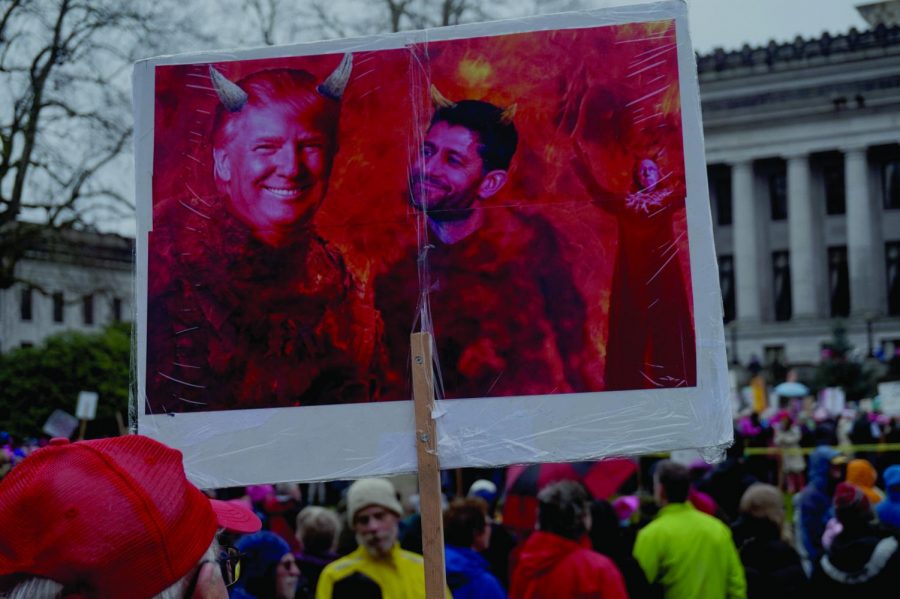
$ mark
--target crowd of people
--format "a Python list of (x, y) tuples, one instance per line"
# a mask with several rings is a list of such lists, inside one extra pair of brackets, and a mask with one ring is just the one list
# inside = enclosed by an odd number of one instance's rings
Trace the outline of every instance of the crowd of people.
[[(513, 530), (504, 526), (497, 505), (502, 496), (494, 482), (481, 479), (471, 485), (466, 495), (446, 502), (444, 532), (447, 591), (453, 598), (639, 597), (786, 597), (806, 592), (829, 597), (848, 589), (886, 593), (900, 581), (900, 464), (879, 473), (868, 459), (852, 458), (825, 444), (812, 450), (803, 476), (789, 483), (800, 487), (792, 494), (754, 475), (755, 466), (743, 455), (741, 438), (721, 465), (683, 464), (667, 459), (648, 460), (651, 484), (632, 493), (598, 501), (578, 481), (559, 481), (540, 490), (534, 531)], [(365, 479), (351, 484), (335, 510), (319, 506), (302, 506), (298, 486), (251, 487), (243, 500), (252, 505), (268, 528), (282, 533), (262, 533), (279, 545), (267, 561), (271, 589), (283, 560), (301, 564), (294, 586), (279, 594), (256, 594), (251, 597), (423, 597), (422, 526), (414, 502), (404, 508), (390, 483), (382, 479)], [(283, 525), (296, 513), (295, 533)]]
[[(390, 480), (374, 478), (302, 488), (297, 484), (261, 485), (202, 493), (185, 478), (180, 453), (146, 437), (134, 435), (77, 443), (58, 438), (20, 460), (0, 484), (0, 597), (229, 597), (241, 599), (424, 598), (425, 583), (421, 519), (413, 497), (401, 497)], [(447, 598), (652, 597), (736, 597), (843, 596), (853, 590), (887, 596), (900, 582), (900, 464), (879, 471), (868, 459), (848, 455), (827, 444), (812, 448), (803, 477), (781, 486), (800, 485), (795, 494), (757, 478), (738, 438), (726, 460), (716, 466), (645, 457), (641, 470), (650, 472), (645, 484), (625, 483), (618, 496), (598, 500), (578, 481), (562, 479), (538, 491), (534, 531), (511, 530), (502, 523), (502, 487), (487, 479), (476, 480), (463, 495), (447, 500), (443, 523)]]

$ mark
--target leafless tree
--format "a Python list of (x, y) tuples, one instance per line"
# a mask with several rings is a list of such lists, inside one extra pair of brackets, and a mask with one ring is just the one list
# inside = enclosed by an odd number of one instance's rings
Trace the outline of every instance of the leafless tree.
[(171, 31), (164, 5), (155, 3), (153, 8), (143, 8), (144, 3), (109, 0), (3, 0), (0, 4), (0, 289), (10, 288), (17, 280), (17, 264), (38, 239), (74, 229), (87, 228), (112, 216), (131, 216), (134, 207), (120, 172), (127, 171), (131, 129), (129, 74), (132, 61), (153, 50), (162, 33)]
[(237, 12), (247, 17), (241, 22), (231, 22), (230, 37), (244, 44), (272, 44), (377, 34), (443, 26), (581, 7), (584, 0), (532, 0), (528, 2), (516, 2), (510, 0), (243, 0), (231, 0), (237, 3), (222, 12)]
[(276, 27), (279, 22), (279, 11), (282, 3), (277, 0), (246, 0), (246, 6), (256, 21), (261, 38), (262, 43), (266, 45), (272, 45), (276, 44)]

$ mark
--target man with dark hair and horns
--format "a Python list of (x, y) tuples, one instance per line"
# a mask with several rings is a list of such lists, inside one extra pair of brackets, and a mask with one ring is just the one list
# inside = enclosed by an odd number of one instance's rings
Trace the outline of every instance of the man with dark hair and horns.
[(212, 126), (212, 158), (218, 197), (203, 199), (192, 192), (154, 205), (154, 227), (150, 237), (147, 375), (147, 412), (154, 413), (346, 403), (372, 400), (377, 392), (371, 372), (379, 350), (380, 322), (365, 293), (348, 270), (339, 251), (318, 235), (312, 222), (325, 197), (336, 149), (340, 101), (350, 76), (352, 57), (348, 55), (323, 83), (304, 70), (282, 68), (257, 71), (235, 83), (210, 66), (210, 80), (219, 100)]
[(552, 223), (525, 206), (506, 207), (494, 205), (499, 192), (505, 187), (519, 139), (513, 120), (515, 105), (505, 108), (480, 100), (447, 101), (432, 85), (431, 96), (435, 109), (418, 155), (412, 160), (409, 185), (410, 202), (422, 222), (427, 241), (419, 242), (423, 252), (418, 261), (410, 257), (394, 265), (375, 281), (376, 303), (384, 319), (390, 367), (385, 379), (385, 400), (410, 398), (408, 336), (411, 329), (433, 331), (440, 369), (442, 398), (457, 398), (562, 393), (591, 390), (585, 379), (583, 365), (586, 346), (585, 305), (563, 256), (563, 248)]

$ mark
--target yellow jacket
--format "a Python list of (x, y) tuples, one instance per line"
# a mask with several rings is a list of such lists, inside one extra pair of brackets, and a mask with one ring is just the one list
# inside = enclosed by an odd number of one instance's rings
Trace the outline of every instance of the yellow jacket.
[[(425, 599), (424, 561), (421, 555), (401, 549), (399, 544), (395, 544), (388, 557), (381, 559), (374, 559), (364, 547), (360, 547), (346, 556), (326, 566), (319, 578), (316, 590), (316, 599), (331, 599), (333, 587), (335, 583), (358, 572), (366, 576), (379, 585), (383, 599)], [(447, 598), (452, 597), (447, 589), (445, 593)]]

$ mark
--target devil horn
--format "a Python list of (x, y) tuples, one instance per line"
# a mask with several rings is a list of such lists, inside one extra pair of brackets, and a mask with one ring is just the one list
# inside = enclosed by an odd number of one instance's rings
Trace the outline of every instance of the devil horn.
[(456, 106), (456, 103), (446, 98), (437, 88), (433, 83), (430, 87), (430, 96), (433, 106), (438, 109), (445, 108), (452, 108)]
[(518, 104), (514, 103), (502, 110), (500, 117), (501, 123), (506, 124), (511, 124), (516, 113)]
[(336, 101), (340, 101), (348, 84), (351, 73), (353, 61), (351, 53), (346, 53), (338, 66), (317, 88), (318, 92), (326, 97)]
[(218, 97), (225, 108), (231, 112), (236, 112), (241, 110), (248, 100), (248, 94), (240, 87), (235, 83), (231, 81), (215, 68), (211, 66), (209, 68), (211, 81)]

